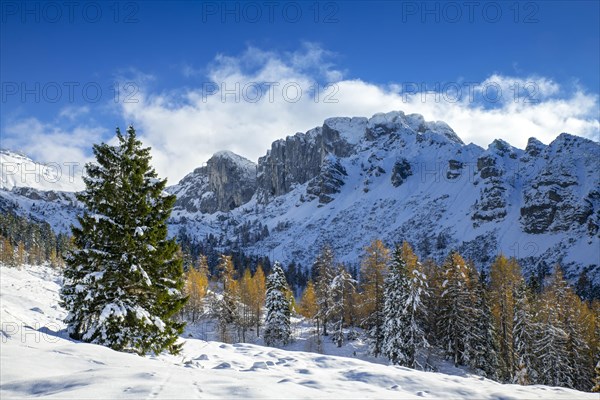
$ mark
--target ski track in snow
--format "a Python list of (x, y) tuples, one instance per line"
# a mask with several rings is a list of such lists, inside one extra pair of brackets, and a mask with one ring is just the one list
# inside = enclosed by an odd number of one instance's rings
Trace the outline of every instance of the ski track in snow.
[(62, 320), (66, 312), (58, 306), (60, 279), (56, 272), (46, 267), (25, 266), (19, 269), (0, 266), (0, 315), (2, 324), (0, 362), (0, 399), (32, 397), (85, 399), (106, 398), (116, 399), (213, 398), (324, 398), (355, 399), (378, 398), (419, 399), (598, 399), (598, 395), (559, 388), (536, 386), (503, 385), (474, 375), (458, 376), (439, 373), (415, 371), (407, 368), (378, 364), (358, 359), (265, 347), (251, 344), (230, 344), (186, 338), (182, 355), (176, 356), (166, 355), (142, 357), (113, 351), (105, 347), (72, 341), (66, 336)]

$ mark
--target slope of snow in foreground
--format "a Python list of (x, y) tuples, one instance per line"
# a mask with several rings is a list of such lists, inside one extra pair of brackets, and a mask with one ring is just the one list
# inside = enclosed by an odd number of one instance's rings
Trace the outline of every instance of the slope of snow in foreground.
[(85, 399), (92, 398), (361, 398), (513, 399), (598, 399), (597, 394), (588, 394), (567, 389), (536, 386), (503, 385), (480, 377), (461, 377), (436, 373), (416, 371), (400, 367), (382, 365), (354, 359), (304, 352), (288, 351), (248, 344), (226, 344), (186, 338), (182, 356), (141, 357), (113, 351), (105, 347), (72, 341), (65, 336), (62, 320), (65, 311), (58, 305), (59, 275), (49, 268), (24, 266), (21, 270), (0, 266), (1, 345), (0, 378), (0, 398), (44, 397)]

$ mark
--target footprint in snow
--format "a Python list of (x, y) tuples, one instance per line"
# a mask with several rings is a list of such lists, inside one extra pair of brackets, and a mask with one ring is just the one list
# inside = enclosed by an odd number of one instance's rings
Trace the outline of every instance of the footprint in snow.
[(295, 371), (298, 373), (301, 374), (311, 374), (311, 371), (307, 369), (299, 369)]
[(250, 369), (251, 370), (264, 369), (268, 369), (268, 367), (266, 363), (262, 361), (256, 361), (258, 362), (254, 362), (254, 363)]

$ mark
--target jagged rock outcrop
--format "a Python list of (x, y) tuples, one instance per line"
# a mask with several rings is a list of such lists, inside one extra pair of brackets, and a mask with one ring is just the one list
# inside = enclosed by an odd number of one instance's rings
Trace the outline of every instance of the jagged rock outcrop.
[(527, 161), (528, 159), (537, 157), (544, 152), (544, 150), (548, 147), (534, 137), (528, 139), (528, 141), (527, 145), (525, 149), (525, 152), (527, 156)]
[(409, 162), (404, 158), (399, 159), (401, 160), (396, 161), (392, 170), (391, 181), (393, 186), (396, 187), (400, 186), (407, 178), (413, 174), (412, 168)]
[(258, 200), (265, 204), (274, 197), (288, 193), (294, 185), (306, 183), (320, 174), (325, 158), (330, 154), (339, 157), (348, 157), (355, 148), (355, 143), (363, 137), (368, 120), (364, 118), (330, 118), (325, 121), (322, 127), (315, 128), (305, 133), (298, 133), (285, 139), (273, 142), (270, 150), (258, 162)]
[[(592, 235), (598, 232), (600, 206), (598, 199), (598, 185), (600, 181), (598, 177), (598, 153), (594, 152), (595, 144), (588, 140), (563, 133), (548, 147), (543, 147), (533, 152), (548, 161), (524, 191), (524, 203), (520, 210), (522, 227), (524, 231), (530, 233), (559, 232), (565, 232), (585, 226)], [(586, 172), (594, 174), (594, 169), (596, 177), (595, 187), (580, 181), (580, 174)]]
[(228, 212), (244, 204), (250, 200), (256, 191), (256, 164), (234, 153), (227, 151), (222, 151), (215, 154), (207, 161), (206, 166), (198, 168), (184, 178), (176, 185), (169, 188), (169, 192), (177, 196), (176, 209), (182, 209), (193, 213), (197, 212), (211, 214), (219, 211)]
[(266, 203), (275, 196), (279, 196), (289, 192), (293, 184), (303, 184), (318, 175), (321, 166), (322, 156), (321, 146), (322, 138), (322, 128), (316, 128), (306, 133), (300, 133), (272, 143), (271, 148), (264, 157), (259, 158), (258, 165), (257, 183), (260, 201)]
[(310, 195), (318, 197), (321, 204), (326, 204), (332, 201), (333, 199), (332, 195), (340, 192), (341, 187), (344, 185), (344, 179), (347, 175), (347, 172), (340, 162), (339, 158), (329, 153), (324, 159), (320, 174), (308, 183), (306, 192), (310, 197)]
[(446, 179), (451, 180), (459, 178), (463, 173), (464, 163), (460, 161), (452, 159), (451, 159), (449, 160), (448, 161), (448, 165), (446, 173)]
[(513, 173), (511, 160), (516, 160), (518, 157), (517, 151), (507, 143), (501, 140), (495, 140), (484, 154), (477, 159), (477, 168), (479, 176), (481, 180), (481, 185), (479, 198), (474, 206), (474, 211), (471, 217), (475, 226), (484, 222), (497, 221), (503, 219), (507, 214), (508, 197), (510, 190), (510, 183), (507, 178), (507, 175)]

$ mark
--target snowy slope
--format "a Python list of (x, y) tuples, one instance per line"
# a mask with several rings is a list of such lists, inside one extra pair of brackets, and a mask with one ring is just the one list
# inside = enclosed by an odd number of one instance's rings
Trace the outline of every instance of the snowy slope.
[(186, 338), (182, 356), (141, 357), (117, 352), (100, 346), (75, 342), (65, 337), (61, 320), (66, 313), (57, 305), (61, 278), (53, 270), (43, 267), (24, 266), (22, 270), (0, 266), (0, 316), (2, 323), (0, 365), (0, 397), (4, 399), (34, 397), (88, 399), (103, 398), (318, 398), (364, 398), (501, 399), (598, 399), (597, 394), (579, 392), (567, 389), (538, 386), (503, 385), (475, 376), (460, 377), (371, 363), (355, 359), (304, 352), (288, 351), (246, 344), (226, 344)]
[(27, 187), (45, 191), (65, 191), (74, 192), (83, 189), (84, 185), (81, 179), (80, 170), (77, 165), (73, 164), (57, 162), (47, 163), (39, 163), (34, 161), (22, 154), (9, 151), (4, 149), (0, 149), (0, 162), (1, 166), (0, 183), (0, 189), (10, 190), (15, 187)]

